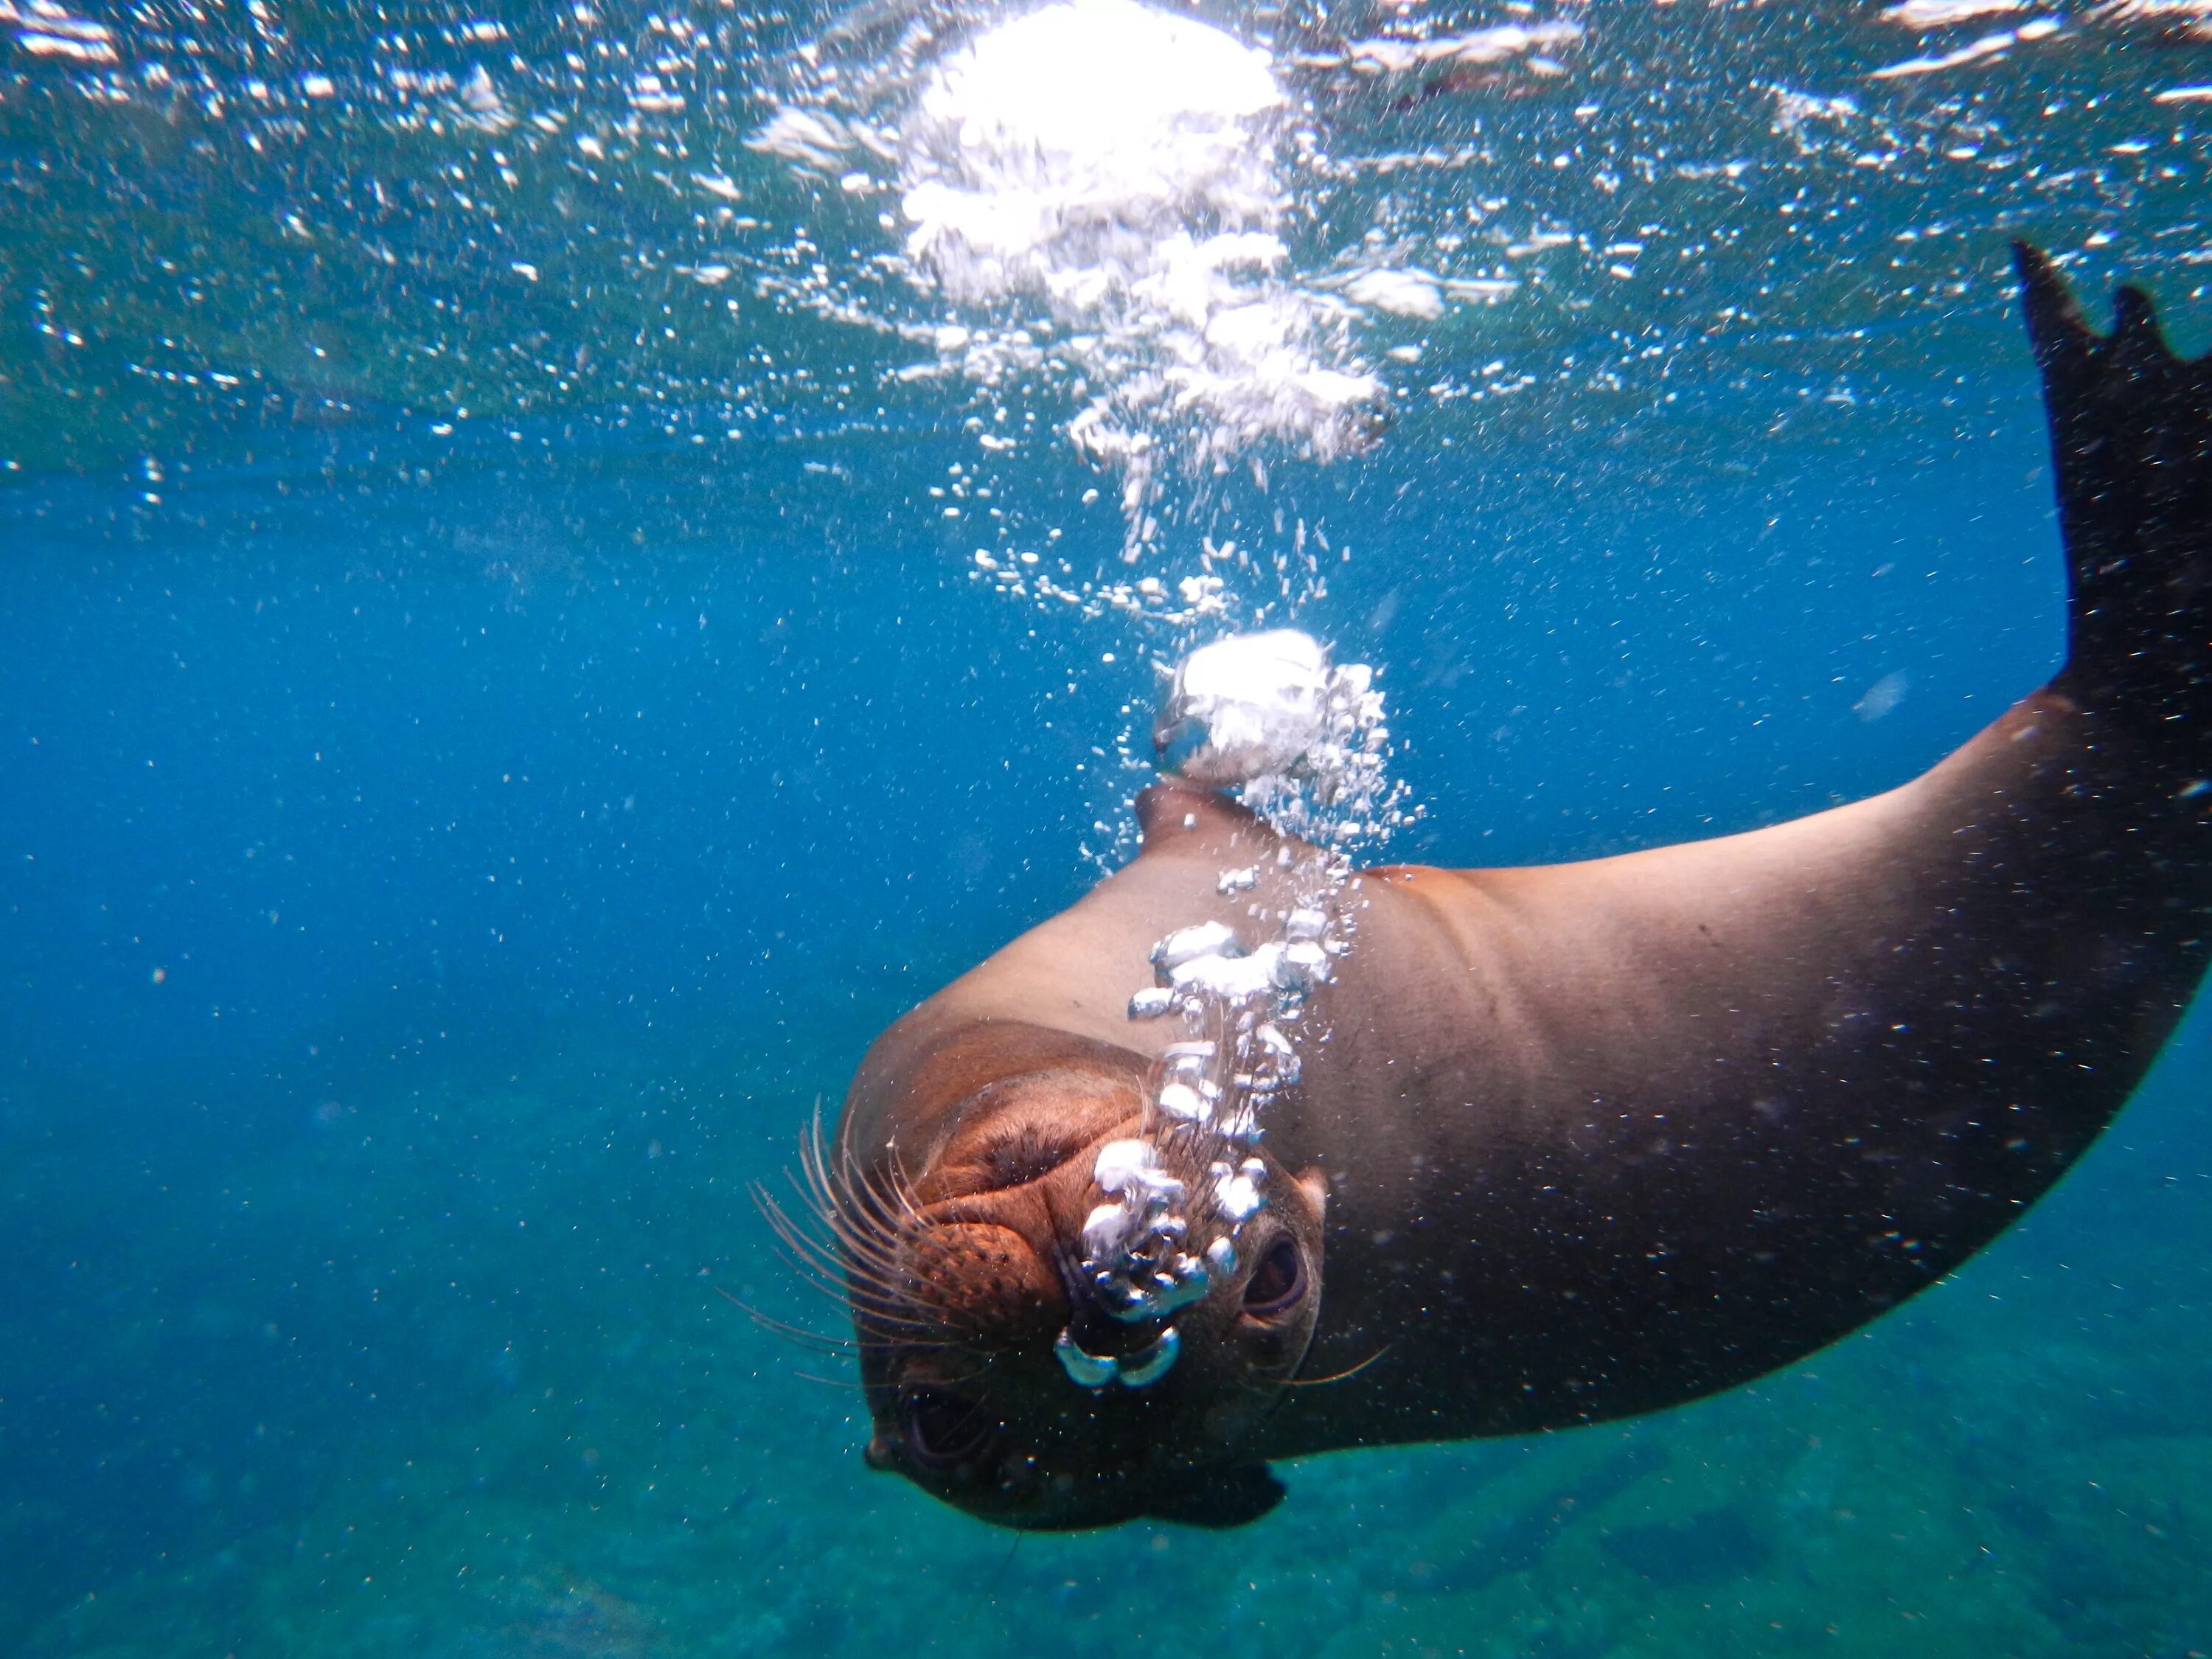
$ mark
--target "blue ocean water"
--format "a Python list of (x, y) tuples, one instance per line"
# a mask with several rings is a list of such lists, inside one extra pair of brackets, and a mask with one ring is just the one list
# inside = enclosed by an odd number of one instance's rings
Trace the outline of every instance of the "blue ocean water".
[[(2193, 1014), (2116, 1127), (2021, 1225), (1950, 1279), (1865, 1332), (1760, 1384), (1656, 1418), (1519, 1441), (1334, 1455), (1285, 1468), (1291, 1501), (1255, 1527), (1216, 1536), (1157, 1525), (1014, 1541), (860, 1464), (866, 1418), (848, 1370), (750, 1322), (737, 1302), (825, 1334), (841, 1323), (783, 1265), (753, 1202), (890, 1018), (1096, 879), (1132, 787), (1118, 753), (1172, 637), (988, 592), (930, 489), (975, 460), (975, 392), (870, 380), (870, 353), (766, 281), (807, 239), (781, 189), (836, 216), (836, 186), (782, 180), (722, 126), (717, 157), (785, 226), (746, 257), (744, 310), (648, 345), (649, 324), (722, 287), (653, 279), (704, 222), (653, 205), (650, 122), (621, 203), (530, 174), (478, 247), (428, 186), (515, 137), (373, 119), (369, 48), (405, 32), (468, 63), (474, 13), (330, 11), (198, 24), (236, 76), (331, 71), (344, 118), (313, 125), (297, 92), (258, 128), (106, 87), (194, 28), (191, 9), (100, 15), (122, 68), (14, 49), (1, 105), (9, 338), (0, 402), (0, 1651), (27, 1655), (582, 1656), (1126, 1651), (1139, 1643), (1228, 1655), (2187, 1654), (2212, 1650), (2212, 1142), (2205, 1018)], [(1856, 174), (1775, 183), (1763, 202), (1851, 205), (1831, 239), (1705, 273), (1649, 301), (1666, 330), (1730, 284), (1790, 286), (1758, 329), (1671, 333), (1667, 375), (1476, 407), (1407, 385), (1382, 443), (1333, 467), (1280, 464), (1246, 520), (1284, 506), (1354, 547), (1295, 620), (1378, 667), (1420, 820), (1393, 854), (1454, 865), (1572, 859), (1768, 823), (1893, 785), (1929, 765), (2057, 665), (2063, 588), (2037, 386), (2001, 281), (2002, 229), (2027, 222), (2013, 179)], [(2176, 176), (2100, 174), (2095, 210), (2041, 204), (2087, 289), (2124, 264), (2149, 279), (2185, 343), (2207, 334), (2196, 246), (2207, 151), (2183, 104), (2158, 106)], [(995, 496), (1082, 572), (1114, 570), (1124, 526), (1080, 456), (1043, 441), (996, 465)], [(1466, 384), (1494, 351), (1547, 374), (1597, 342), (1629, 363), (1611, 289), (1604, 327), (1575, 322), (1571, 271), (1554, 318), (1447, 319), (1420, 370)], [(2170, 42), (2156, 58), (2037, 60), (1896, 118), (2002, 126), (1992, 101), (2205, 58)], [(1948, 216), (1961, 289), (1916, 308), (1867, 251)], [(762, 15), (684, 72), (738, 84), (822, 20)], [(556, 241), (599, 272), (555, 307), (507, 258)], [(523, 11), (499, 25), (516, 64), (561, 62), (555, 23)], [(515, 344), (575, 371), (561, 399), (497, 360)], [(1701, 28), (1793, 31), (1869, 23), (1744, 13)], [(1401, 216), (1530, 181), (1445, 179)], [(2087, 115), (2033, 142), (2109, 152)], [(1571, 126), (1581, 91), (1507, 112)], [(553, 108), (580, 125), (605, 88), (580, 80)], [(1388, 193), (1371, 180), (1331, 199), (1340, 219)], [(1862, 63), (1826, 71), (1871, 107)]]

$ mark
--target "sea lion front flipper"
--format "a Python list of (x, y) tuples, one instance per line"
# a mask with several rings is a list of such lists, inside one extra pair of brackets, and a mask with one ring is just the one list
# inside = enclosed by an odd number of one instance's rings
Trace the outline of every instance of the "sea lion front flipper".
[(1208, 1529), (1224, 1529), (1248, 1524), (1273, 1510), (1284, 1498), (1286, 1491), (1265, 1463), (1255, 1462), (1207, 1471), (1179, 1490), (1151, 1503), (1146, 1513), (1154, 1518)]
[(2166, 343), (2149, 298), (2137, 287), (2121, 287), (2115, 299), (2113, 331), (2100, 337), (2085, 322), (2055, 263), (2025, 241), (2013, 245), (2028, 331), (2043, 377), (2061, 525), (2067, 550), (2071, 594), (2069, 658), (2056, 687), (2087, 708), (2118, 716), (2138, 726), (2212, 714), (2212, 356), (2183, 361)]

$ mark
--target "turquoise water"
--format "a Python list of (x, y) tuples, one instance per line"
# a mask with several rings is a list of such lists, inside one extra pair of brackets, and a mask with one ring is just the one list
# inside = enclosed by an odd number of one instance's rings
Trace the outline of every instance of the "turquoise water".
[[(2194, 1015), (2118, 1124), (2027, 1220), (1950, 1280), (1831, 1352), (1690, 1410), (1534, 1440), (1328, 1456), (1285, 1468), (1291, 1500), (1256, 1526), (1218, 1536), (1152, 1525), (1016, 1542), (860, 1464), (865, 1416), (845, 1364), (759, 1328), (729, 1297), (824, 1334), (842, 1321), (784, 1268), (750, 1197), (896, 1014), (1091, 883), (1127, 817), (1122, 742), (1177, 631), (994, 594), (969, 574), (981, 538), (1044, 539), (1076, 582), (1121, 573), (1114, 483), (1054, 436), (1075, 402), (1066, 384), (887, 374), (927, 355), (896, 328), (945, 313), (897, 267), (886, 201), (744, 146), (777, 105), (821, 92), (800, 43), (881, 74), (857, 100), (896, 103), (897, 13), (815, 15), (155, 6), (68, 15), (113, 62), (39, 52), (0, 9), (0, 1651), (28, 1655), (572, 1656), (929, 1652), (1454, 1654), (2145, 1654), (2212, 1652), (2210, 1046)], [(1202, 531), (1271, 545), (1277, 509), (1353, 550), (1294, 617), (1379, 667), (1421, 820), (1393, 852), (1462, 865), (1573, 858), (1773, 821), (1893, 784), (1930, 763), (2056, 665), (2062, 583), (2034, 381), (2002, 277), (2004, 232), (2050, 240), (2087, 293), (2137, 273), (2185, 346), (2206, 343), (2208, 105), (2156, 94), (2212, 80), (2212, 48), (2061, 9), (2063, 29), (1944, 71), (1869, 78), (2021, 22), (1995, 13), (1925, 39), (1869, 11), (1589, 5), (1564, 72), (1406, 97), (1316, 82), (1292, 258), (1325, 273), (1378, 228), (1396, 265), (1522, 283), (1505, 299), (1359, 323), (1367, 362), (1392, 363), (1392, 422), (1364, 455), (1164, 485), (1164, 573)], [(1308, 42), (1389, 23), (1313, 12), (1273, 22)], [(1854, 104), (1792, 125), (1776, 87)], [(477, 65), (495, 73), (505, 126), (462, 95)], [(994, 493), (944, 516), (950, 468)]]

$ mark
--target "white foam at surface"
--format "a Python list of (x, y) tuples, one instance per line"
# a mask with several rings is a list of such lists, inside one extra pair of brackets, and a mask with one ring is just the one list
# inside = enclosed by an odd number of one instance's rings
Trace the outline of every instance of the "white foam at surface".
[(839, 171), (856, 145), (852, 131), (833, 114), (785, 106), (744, 141), (747, 149), (773, 155), (823, 173)]
[(1444, 306), (1444, 295), (1434, 281), (1415, 273), (1389, 269), (1364, 272), (1346, 285), (1346, 297), (1359, 305), (1370, 307), (1397, 315), (1431, 321), (1442, 314)]
[(987, 33), (942, 65), (921, 93), (906, 132), (918, 155), (903, 205), (914, 228), (908, 245), (957, 298), (979, 301), (1019, 289), (1069, 292), (1087, 280), (1109, 283), (1142, 275), (1146, 252), (1166, 235), (1208, 221), (1234, 228), (1272, 225), (1279, 193), (1269, 157), (1254, 142), (1257, 122), (1283, 103), (1266, 54), (1217, 29), (1123, 0), (1072, 0), (1030, 13)]
[(1341, 60), (1359, 73), (1395, 75), (1442, 64), (1486, 67), (1576, 45), (1583, 38), (1583, 27), (1570, 20), (1559, 19), (1530, 24), (1500, 24), (1459, 35), (1414, 41), (1385, 37), (1355, 41), (1346, 50)]
[(1884, 9), (1880, 15), (1884, 21), (1912, 29), (1930, 30), (1952, 26), (1984, 15), (2026, 10), (2028, 0), (1902, 0)]
[(2092, 21), (2123, 27), (2145, 26), (2167, 36), (2191, 41), (2212, 41), (2212, 0), (2108, 0), (2091, 12)]
[(1869, 80), (1883, 81), (1937, 73), (2004, 53), (2017, 45), (2046, 40), (2061, 32), (2062, 25), (2054, 16), (2031, 21), (2016, 30), (2004, 30), (1987, 34), (1953, 51), (1937, 55), (1919, 57), (1886, 65), (1868, 73)]
[[(1267, 53), (1209, 25), (1126, 0), (1060, 0), (988, 31), (939, 64), (915, 101), (902, 128), (901, 196), (912, 264), (955, 302), (982, 307), (1016, 295), (1041, 299), (1068, 331), (1062, 348), (1095, 390), (1067, 433), (1092, 458), (1122, 466), (1133, 481), (1128, 515), (1137, 540), (1164, 428), (1188, 445), (1186, 461), (1218, 460), (1264, 440), (1326, 459), (1359, 445), (1383, 389), (1348, 347), (1349, 307), (1282, 280), (1280, 225), (1288, 201), (1275, 155), (1287, 101)], [(981, 338), (963, 356), (963, 371), (988, 380), (1003, 367)]]
[(21, 49), (33, 57), (58, 57), (88, 64), (113, 64), (119, 60), (113, 32), (105, 24), (76, 16), (52, 0), (27, 0), (20, 7), (8, 0), (0, 0), (0, 23), (15, 27), (16, 42)]

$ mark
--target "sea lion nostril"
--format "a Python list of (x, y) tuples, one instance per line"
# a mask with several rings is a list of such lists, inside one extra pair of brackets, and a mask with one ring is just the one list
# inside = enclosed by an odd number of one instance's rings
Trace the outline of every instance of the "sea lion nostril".
[(1279, 1237), (1261, 1255), (1243, 1291), (1243, 1310), (1248, 1314), (1264, 1317), (1280, 1314), (1297, 1304), (1304, 1291), (1305, 1273), (1303, 1259), (1294, 1240), (1286, 1236)]
[(995, 1425), (978, 1404), (939, 1389), (920, 1389), (908, 1395), (902, 1407), (903, 1437), (907, 1450), (917, 1463), (937, 1471), (949, 1469), (972, 1461), (994, 1437)]

